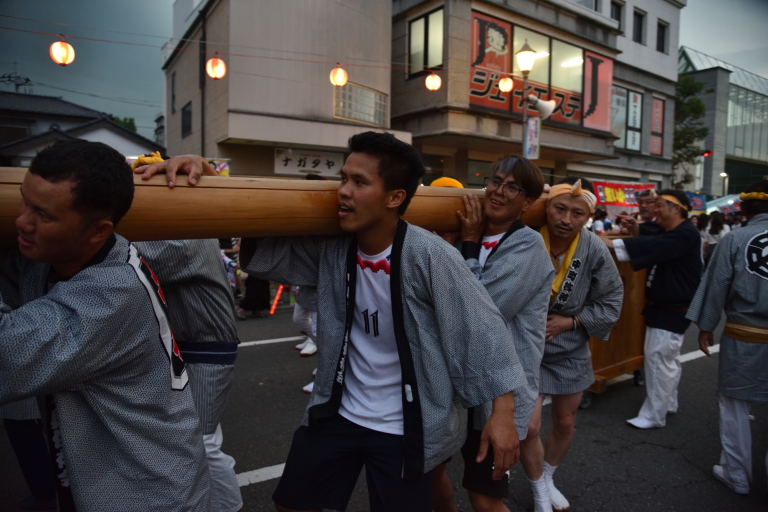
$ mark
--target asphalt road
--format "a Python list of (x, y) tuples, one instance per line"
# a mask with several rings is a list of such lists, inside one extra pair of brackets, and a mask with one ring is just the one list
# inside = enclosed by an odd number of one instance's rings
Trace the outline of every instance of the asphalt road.
[[(644, 388), (635, 386), (631, 379), (610, 386), (605, 394), (596, 396), (591, 407), (579, 412), (574, 446), (558, 470), (555, 479), (560, 490), (570, 501), (573, 511), (683, 511), (687, 512), (768, 511), (764, 458), (768, 445), (768, 404), (757, 404), (753, 410), (754, 482), (750, 496), (736, 495), (711, 477), (711, 466), (718, 462), (719, 450), (716, 374), (718, 357), (694, 359), (683, 364), (679, 413), (668, 418), (666, 429), (643, 431), (629, 427), (624, 420), (635, 416), (644, 398)], [(240, 348), (234, 385), (223, 423), (224, 451), (237, 458), (236, 472), (241, 474), (281, 464), (285, 461), (294, 431), (300, 422), (308, 397), (300, 388), (311, 381), (315, 357), (300, 357), (292, 341), (248, 346)], [(298, 329), (291, 321), (292, 310), (280, 308), (272, 318), (252, 319), (237, 323), (242, 342), (298, 336)], [(0, 433), (0, 511), (17, 510), (14, 503), (28, 493), (4, 433)], [(278, 481), (274, 478), (241, 487), (247, 511), (274, 511), (270, 496)], [(513, 511), (530, 511), (533, 507), (532, 491), (520, 466), (511, 470), (510, 497), (506, 505)], [(460, 487), (462, 464), (460, 454), (450, 463), (448, 471), (454, 483), (457, 504), (463, 512), (471, 511), (465, 492)], [(352, 512), (368, 511), (368, 505), (364, 479), (362, 475), (348, 508)], [(696, 333), (692, 328), (686, 336), (682, 353), (697, 352)], [(544, 423), (548, 431), (549, 408), (545, 406)]]

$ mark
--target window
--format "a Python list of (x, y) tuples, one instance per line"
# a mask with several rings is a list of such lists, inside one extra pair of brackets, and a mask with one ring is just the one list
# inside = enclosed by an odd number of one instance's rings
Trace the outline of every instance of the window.
[(388, 101), (387, 96), (377, 91), (348, 82), (345, 86), (334, 88), (334, 117), (362, 122), (377, 126), (387, 127)]
[(192, 133), (192, 104), (190, 100), (181, 110), (181, 134), (182, 138), (186, 137)]
[(642, 94), (628, 90), (622, 87), (614, 86), (613, 89), (612, 112), (612, 133), (619, 138), (614, 141), (614, 147), (636, 151), (640, 151), (641, 145), (642, 113)]
[(664, 115), (665, 101), (660, 99), (654, 98), (652, 102), (651, 133), (650, 142), (650, 154), (662, 156), (663, 152), (663, 141)]
[(633, 17), (633, 41), (638, 43), (645, 44), (644, 34), (645, 22), (645, 14), (639, 11), (635, 11)]
[(437, 10), (411, 21), (409, 25), (409, 50), (410, 76), (426, 70), (440, 68), (443, 63), (443, 8)]
[(668, 53), (667, 46), (667, 40), (668, 26), (666, 23), (659, 21), (657, 27), (656, 50), (663, 53)]
[(595, 10), (596, 11), (598, 10), (597, 5), (597, 0), (571, 0), (575, 3), (583, 6), (591, 10)]
[(611, 2), (611, 13), (610, 11), (611, 18), (619, 22), (619, 29), (623, 31), (624, 30), (623, 15), (623, 4), (615, 2)]
[(474, 160), (468, 160), (467, 188), (482, 188), (484, 183), (484, 179), (491, 176), (490, 170), (493, 162)]
[(176, 112), (176, 74), (177, 73), (173, 72), (171, 78), (171, 112), (174, 113)]

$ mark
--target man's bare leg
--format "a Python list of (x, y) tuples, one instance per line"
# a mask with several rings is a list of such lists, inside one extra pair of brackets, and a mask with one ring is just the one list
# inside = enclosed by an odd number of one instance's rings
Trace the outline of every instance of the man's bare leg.
[(548, 437), (545, 444), (544, 471), (553, 507), (555, 511), (569, 510), (570, 506), (566, 498), (558, 491), (553, 482), (553, 475), (557, 467), (570, 449), (574, 438), (576, 414), (582, 397), (582, 392), (566, 395), (552, 395), (552, 414), (553, 428)]
[(434, 512), (458, 512), (454, 499), (452, 483), (446, 473), (447, 463), (444, 463), (437, 466), (432, 472), (432, 507)]
[(520, 443), (521, 449), (521, 462), (531, 485), (534, 497), (534, 512), (550, 512), (551, 508), (551, 504), (548, 490), (545, 479), (543, 478), (544, 450), (540, 435), (541, 423), (541, 417), (543, 405), (543, 396), (539, 395), (529, 426), (526, 439)]

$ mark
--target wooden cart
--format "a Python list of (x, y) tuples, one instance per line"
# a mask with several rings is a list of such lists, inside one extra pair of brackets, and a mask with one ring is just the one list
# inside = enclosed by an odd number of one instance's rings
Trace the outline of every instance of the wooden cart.
[(635, 372), (635, 384), (642, 385), (643, 377), (640, 371), (643, 367), (644, 355), (645, 322), (642, 313), (645, 303), (645, 282), (648, 270), (633, 271), (629, 262), (616, 262), (624, 287), (624, 296), (620, 318), (611, 331), (609, 341), (599, 340), (593, 337), (589, 340), (595, 381), (584, 395), (581, 408), (587, 408), (591, 403), (591, 393), (602, 393), (606, 391), (608, 381), (616, 377)]

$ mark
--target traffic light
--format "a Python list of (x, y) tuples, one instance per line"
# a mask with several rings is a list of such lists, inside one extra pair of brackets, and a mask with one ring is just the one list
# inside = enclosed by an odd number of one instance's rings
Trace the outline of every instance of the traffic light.
[(700, 155), (705, 158), (713, 155), (713, 151), (711, 150), (706, 150)]

